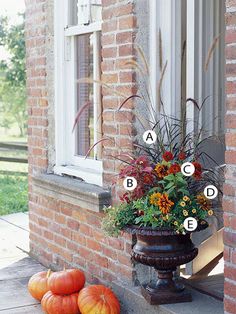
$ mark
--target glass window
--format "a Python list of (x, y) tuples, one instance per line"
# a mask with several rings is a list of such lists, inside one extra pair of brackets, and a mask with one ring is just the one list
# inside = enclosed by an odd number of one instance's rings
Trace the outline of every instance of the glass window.
[[(56, 69), (56, 93), (55, 97), (57, 106), (56, 111), (56, 165), (54, 168), (55, 173), (60, 174), (65, 174), (79, 177), (91, 183), (102, 185), (102, 162), (99, 158), (101, 148), (97, 145), (85, 159), (90, 147), (100, 139), (101, 135), (101, 90), (99, 82), (101, 75), (101, 1), (97, 0), (67, 0), (59, 3), (55, 10), (56, 18), (55, 29), (56, 59), (57, 64)], [(77, 113), (84, 108), (73, 133), (71, 132)]]
[[(89, 104), (81, 116), (76, 131), (76, 155), (85, 156), (91, 146), (94, 142), (94, 112), (93, 103), (94, 93), (93, 84), (83, 83), (77, 83), (77, 111), (87, 103)], [(77, 81), (84, 78), (89, 78), (92, 80), (94, 75), (93, 72), (93, 46), (94, 34), (84, 34), (76, 37), (76, 63)]]

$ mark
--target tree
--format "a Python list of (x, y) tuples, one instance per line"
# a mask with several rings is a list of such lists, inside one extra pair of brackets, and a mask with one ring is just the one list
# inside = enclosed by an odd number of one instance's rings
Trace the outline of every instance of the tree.
[(9, 54), (8, 60), (2, 60), (0, 63), (0, 125), (4, 127), (9, 127), (16, 122), (20, 131), (20, 135), (24, 136), (26, 132), (27, 111), (26, 104), (26, 65), (25, 58), (26, 60), (24, 30), (24, 22), (14, 25), (9, 25), (9, 21), (7, 17), (0, 17), (0, 45), (2, 45)]

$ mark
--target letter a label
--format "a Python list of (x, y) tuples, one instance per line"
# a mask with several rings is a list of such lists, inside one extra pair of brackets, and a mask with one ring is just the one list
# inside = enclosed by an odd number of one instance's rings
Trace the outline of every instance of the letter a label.
[(156, 133), (152, 130), (146, 130), (148, 131), (144, 132), (143, 136), (143, 140), (145, 143), (150, 145), (156, 142), (157, 138), (157, 137)]

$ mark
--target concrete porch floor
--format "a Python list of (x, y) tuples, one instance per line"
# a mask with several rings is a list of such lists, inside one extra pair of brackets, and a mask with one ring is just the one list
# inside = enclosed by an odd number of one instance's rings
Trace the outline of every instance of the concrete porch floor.
[(35, 273), (45, 269), (42, 265), (28, 256), (27, 252), (29, 252), (29, 237), (28, 218), (28, 214), (20, 213), (0, 217), (0, 314), (39, 314), (43, 313), (38, 302), (29, 295), (27, 288), (29, 278)]
[[(22, 213), (0, 217), (0, 314), (38, 314), (43, 313), (39, 303), (30, 296), (27, 289), (27, 285), (29, 278), (35, 273), (46, 269), (43, 266), (33, 259), (29, 257), (29, 239), (28, 214)], [(141, 295), (139, 287), (128, 287), (120, 283), (114, 283), (113, 288), (115, 292), (122, 301), (122, 309), (121, 314), (128, 314), (132, 313), (139, 314), (190, 314), (188, 313), (197, 314), (201, 313), (208, 314), (223, 314), (223, 302), (211, 297), (196, 290), (192, 290), (193, 302), (189, 303), (155, 306), (149, 306)], [(209, 284), (204, 281), (204, 285)]]

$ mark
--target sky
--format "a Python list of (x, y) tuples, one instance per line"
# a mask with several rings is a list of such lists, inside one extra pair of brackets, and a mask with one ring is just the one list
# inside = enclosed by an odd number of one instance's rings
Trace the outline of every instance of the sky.
[[(17, 13), (21, 13), (24, 12), (25, 8), (25, 4), (24, 0), (0, 0), (0, 15), (7, 16), (9, 17), (11, 24), (17, 23), (20, 19), (17, 15)], [(0, 45), (0, 60), (7, 59), (8, 56), (6, 51)]]
[(25, 3), (24, 0), (0, 0), (0, 15), (7, 15), (13, 20), (17, 17), (17, 13), (20, 12), (24, 12), (25, 7)]

